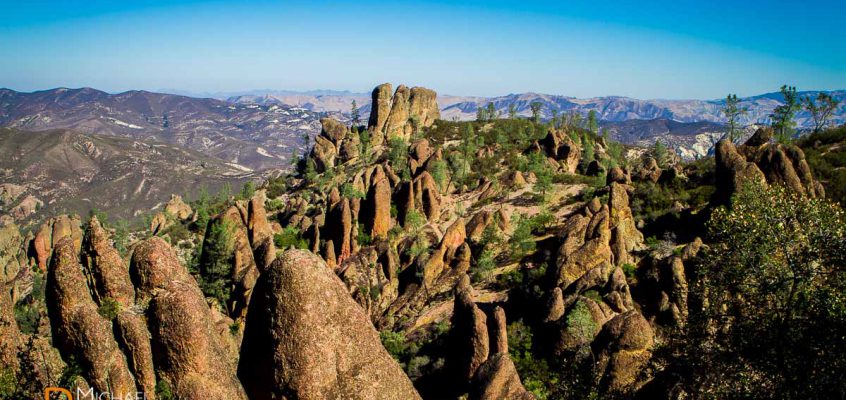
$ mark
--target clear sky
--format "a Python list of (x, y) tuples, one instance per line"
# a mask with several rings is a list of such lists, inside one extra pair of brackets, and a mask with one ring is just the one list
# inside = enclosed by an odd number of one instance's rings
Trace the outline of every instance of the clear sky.
[(0, 1), (0, 87), (29, 91), (58, 87), (93, 87), (112, 92), (134, 89), (158, 90), (168, 88), (194, 92), (244, 91), (254, 89), (331, 89), (365, 91), (382, 82), (427, 86), (445, 94), (490, 96), (529, 91), (585, 97), (619, 95), (643, 98), (719, 98), (730, 92), (743, 96), (775, 91), (785, 82), (803, 89), (846, 89), (846, 0), (808, 2), (727, 0), (587, 1), (392, 1), (270, 1), (256, 2), (69, 0), (51, 2), (36, 0)]

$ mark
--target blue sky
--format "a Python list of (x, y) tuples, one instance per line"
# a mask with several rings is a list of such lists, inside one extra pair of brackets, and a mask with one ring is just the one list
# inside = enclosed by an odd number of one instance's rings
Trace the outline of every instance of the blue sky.
[(529, 91), (584, 97), (618, 95), (646, 98), (719, 98), (730, 92), (745, 96), (774, 91), (785, 82), (803, 89), (846, 89), (846, 31), (842, 27), (846, 2), (825, 0), (813, 2), (700, 0), (652, 1), (438, 1), (352, 2), (306, 1), (220, 2), (198, 1), (0, 1), (0, 87), (29, 91), (57, 87), (93, 87), (113, 92), (134, 89), (157, 90), (167, 88), (193, 92), (220, 92), (259, 89), (331, 89), (367, 91), (382, 81), (426, 86), (447, 94), (488, 96)]

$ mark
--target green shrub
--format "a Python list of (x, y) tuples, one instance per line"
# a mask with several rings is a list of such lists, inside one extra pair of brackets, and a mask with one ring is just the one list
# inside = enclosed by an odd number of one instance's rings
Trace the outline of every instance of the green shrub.
[[(289, 226), (281, 230), (283, 231), (274, 235), (274, 242), (277, 248), (282, 249), (296, 248), (297, 249), (308, 249), (308, 242), (301, 236), (301, 232), (297, 229), (291, 226)], [(358, 238), (362, 238), (360, 234)]]
[(634, 279), (637, 271), (637, 267), (633, 264), (629, 263), (625, 263), (624, 265), (623, 263), (622, 269), (626, 277), (630, 280)]
[(155, 389), (156, 398), (160, 400), (171, 400), (175, 399), (175, 395), (173, 393), (169, 383), (165, 380), (159, 379), (156, 384)]
[(116, 319), (120, 311), (120, 305), (117, 301), (110, 297), (104, 297), (98, 309), (98, 313), (104, 318), (110, 321)]

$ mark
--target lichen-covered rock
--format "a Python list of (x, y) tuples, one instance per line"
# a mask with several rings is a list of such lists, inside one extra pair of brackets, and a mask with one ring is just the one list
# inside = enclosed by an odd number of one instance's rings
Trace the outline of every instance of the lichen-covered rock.
[(612, 235), (610, 243), (615, 265), (622, 265), (633, 262), (630, 253), (634, 250), (638, 249), (643, 243), (643, 235), (636, 227), (629, 202), (626, 186), (613, 181), (610, 186), (609, 204), (610, 218), (610, 227)]
[(600, 386), (610, 393), (626, 393), (636, 388), (637, 380), (639, 374), (651, 356), (651, 349), (654, 343), (654, 334), (652, 328), (643, 316), (638, 311), (629, 311), (613, 318), (603, 326), (602, 330), (594, 343), (594, 349), (599, 353), (597, 366), (600, 376)]
[(146, 316), (151, 337), (151, 346), (159, 377), (169, 384), (177, 398), (202, 400), (210, 398), (247, 399), (244, 391), (235, 374), (235, 366), (221, 338), (215, 332), (215, 323), (208, 305), (195, 280), (179, 262), (176, 254), (163, 239), (154, 237), (138, 244), (133, 253), (130, 274), (137, 290), (139, 301), (148, 303)]
[(95, 298), (100, 306), (112, 300), (119, 306), (115, 321), (118, 334), (116, 338), (126, 353), (128, 364), (137, 381), (140, 390), (151, 395), (155, 392), (156, 381), (150, 344), (150, 336), (144, 320), (135, 312), (135, 289), (130, 280), (129, 272), (117, 250), (111, 244), (108, 236), (95, 216), (89, 220), (84, 242), (83, 260), (87, 270), (93, 279)]
[(55, 243), (53, 255), (47, 277), (46, 298), (55, 343), (65, 357), (75, 357), (87, 373), (88, 381), (98, 392), (110, 392), (116, 397), (123, 397), (136, 392), (136, 385), (125, 358), (112, 334), (111, 323), (99, 314), (97, 305), (91, 297), (75, 245), (71, 237), (67, 236)]
[(14, 305), (11, 300), (9, 292), (4, 284), (0, 281), (0, 364), (6, 368), (10, 369), (12, 373), (17, 373), (19, 368), (19, 363), (18, 354), (23, 338), (16, 321), (14, 313)]
[(446, 361), (450, 364), (449, 368), (459, 388), (473, 378), (478, 368), (488, 359), (490, 348), (486, 315), (475, 303), (473, 299), (473, 289), (469, 282), (469, 278), (465, 275), (457, 282), (450, 333), (450, 358)]
[(373, 146), (378, 146), (385, 142), (384, 130), (391, 110), (392, 96), (392, 85), (389, 83), (385, 83), (374, 88), (372, 95), (371, 110), (368, 124), (368, 128), (373, 134), (371, 139)]
[(716, 168), (715, 172), (716, 190), (714, 196), (715, 201), (719, 204), (727, 204), (733, 194), (740, 190), (746, 183), (755, 182), (762, 184), (766, 183), (764, 175), (761, 171), (754, 163), (747, 161), (745, 157), (738, 153), (737, 148), (729, 141), (723, 140), (717, 143), (715, 152)]
[(423, 269), (423, 285), (426, 287), (433, 287), (438, 279), (444, 274), (445, 270), (452, 266), (457, 266), (453, 262), (460, 247), (464, 244), (466, 239), (465, 224), (463, 218), (458, 218), (445, 232), (439, 244), (431, 254)]
[(334, 167), (335, 165), (335, 160), (338, 154), (336, 147), (330, 140), (322, 136), (317, 136), (312, 150), (311, 156), (315, 163), (315, 168), (318, 173), (324, 172)]
[(171, 198), (165, 206), (164, 211), (168, 214), (181, 221), (187, 220), (192, 216), (193, 212), (190, 206), (183, 201), (181, 195), (171, 195)]
[(266, 212), (264, 205), (266, 198), (266, 194), (264, 190), (258, 190), (250, 200), (248, 206), (248, 213), (247, 228), (251, 247), (253, 252), (255, 264), (260, 271), (264, 271), (275, 258), (276, 250), (273, 235), (273, 230), (268, 222)]
[(392, 226), (391, 211), (391, 186), (384, 169), (378, 166), (374, 170), (369, 180), (370, 186), (363, 207), (362, 221), (365, 227), (373, 238), (385, 237)]
[(436, 92), (420, 87), (409, 88), (404, 85), (399, 85), (393, 95), (390, 94), (391, 85), (386, 83), (376, 87), (372, 94), (372, 103), (371, 113), (368, 125), (371, 132), (374, 132), (372, 145), (377, 146), (386, 142), (393, 137), (398, 137), (406, 140), (411, 136), (415, 129), (421, 129), (431, 126), (440, 116), (439, 108), (436, 101)]
[(37, 264), (42, 273), (46, 272), (47, 264), (52, 253), (52, 227), (48, 221), (41, 225), (34, 238), (32, 244), (33, 251), (34, 251)]
[(302, 399), (342, 398), (347, 399), (417, 399), (419, 396), (408, 378), (383, 347), (376, 331), (367, 317), (349, 295), (341, 281), (325, 265), (321, 259), (308, 252), (297, 250), (289, 250), (276, 260), (258, 282), (247, 318), (239, 368), (239, 375), (251, 399), (295, 398)]
[(579, 145), (573, 141), (565, 131), (556, 129), (551, 129), (548, 133), (546, 137), (539, 142), (539, 146), (543, 148), (547, 156), (555, 160), (562, 166), (564, 171), (570, 173), (574, 173), (578, 167), (581, 157), (581, 149)]

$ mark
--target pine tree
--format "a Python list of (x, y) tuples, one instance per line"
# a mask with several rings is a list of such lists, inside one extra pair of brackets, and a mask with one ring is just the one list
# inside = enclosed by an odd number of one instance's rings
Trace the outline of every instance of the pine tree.
[(532, 115), (532, 120), (536, 123), (540, 123), (540, 112), (543, 104), (542, 103), (538, 101), (533, 101), (535, 102), (530, 103), (530, 107)]
[(360, 123), (360, 113), (355, 99), (352, 100), (351, 111), (351, 118), (353, 126), (358, 126)]
[(789, 141), (793, 135), (796, 124), (793, 119), (800, 106), (796, 88), (793, 86), (783, 85), (780, 90), (784, 98), (784, 104), (776, 107), (770, 116), (772, 120), (772, 124), (776, 134), (778, 141), (784, 143)]
[(597, 114), (595, 110), (590, 110), (588, 114), (588, 130), (593, 133), (596, 134), (598, 131), (598, 125)]
[(517, 117), (517, 112), (516, 105), (512, 103), (512, 104), (509, 105), (508, 111), (509, 119), (516, 119)]
[(733, 142), (738, 141), (740, 134), (737, 124), (738, 124), (738, 118), (746, 113), (748, 109), (739, 106), (739, 100), (735, 94), (729, 94), (726, 99), (726, 105), (722, 111), (726, 115), (729, 140)]
[(495, 105), (491, 102), (489, 102), (486, 107), (486, 111), (487, 121), (492, 121), (497, 118), (496, 112)]
[(828, 125), (828, 120), (837, 108), (840, 102), (832, 97), (829, 93), (820, 92), (817, 96), (815, 101), (813, 97), (807, 96), (802, 98), (802, 103), (804, 107), (812, 116), (814, 123), (814, 133), (818, 133)]

